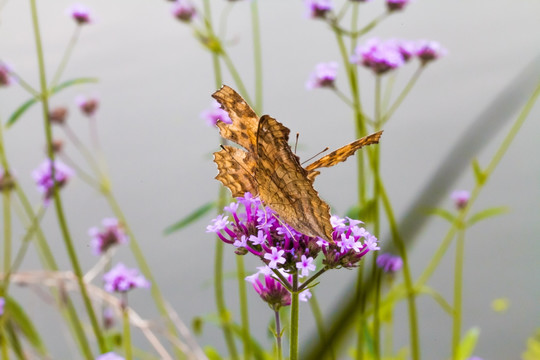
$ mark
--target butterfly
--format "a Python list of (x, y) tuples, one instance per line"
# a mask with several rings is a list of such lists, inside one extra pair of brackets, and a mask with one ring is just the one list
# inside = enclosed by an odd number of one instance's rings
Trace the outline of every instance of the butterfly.
[(314, 237), (319, 237), (333, 244), (332, 234), (333, 228), (330, 221), (330, 208), (319, 196), (313, 185), (314, 179), (319, 173), (318, 168), (333, 166), (345, 160), (363, 146), (379, 143), (382, 131), (363, 137), (324, 156), (305, 167), (301, 165), (299, 158), (292, 150), (288, 143), (290, 130), (275, 119), (265, 114), (259, 118), (254, 111), (236, 91), (225, 85), (212, 95), (229, 115), (232, 123), (220, 121), (216, 123), (222, 137), (243, 147), (224, 145), (220, 151), (214, 153), (214, 160), (218, 168), (218, 174), (215, 178), (223, 183), (231, 192), (234, 197), (242, 197), (247, 192), (259, 197), (265, 205), (269, 207), (286, 223), (299, 232)]

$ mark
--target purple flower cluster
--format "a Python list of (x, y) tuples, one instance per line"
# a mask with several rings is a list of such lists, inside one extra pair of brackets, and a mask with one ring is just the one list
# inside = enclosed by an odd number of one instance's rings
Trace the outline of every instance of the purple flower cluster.
[(228, 114), (225, 110), (221, 108), (220, 104), (214, 100), (213, 102), (212, 109), (206, 110), (201, 113), (200, 116), (202, 119), (206, 120), (209, 126), (215, 126), (218, 120), (228, 124), (233, 123)]
[(455, 204), (456, 208), (460, 210), (466, 207), (470, 198), (470, 192), (465, 190), (457, 190), (453, 192), (452, 191), (451, 198)]
[(123, 263), (119, 263), (103, 276), (104, 282), (105, 283), (104, 287), (106, 291), (111, 292), (119, 292), (124, 293), (132, 289), (137, 288), (149, 288), (150, 284), (143, 276), (139, 274), (138, 270), (133, 268), (134, 269), (127, 268)]
[(382, 74), (394, 69), (401, 67), (413, 57), (417, 57), (421, 62), (424, 65), (446, 54), (446, 50), (440, 46), (439, 42), (422, 40), (418, 41), (399, 40), (393, 39), (382, 41), (376, 38), (372, 38), (364, 44), (360, 45), (355, 49), (355, 53), (351, 57), (351, 62), (370, 68), (375, 74)]
[[(53, 189), (54, 181), (52, 175), (53, 162), (49, 159), (46, 159), (39, 167), (32, 172), (32, 176), (35, 181), (39, 191), (44, 194), (44, 199), (46, 205), (53, 195)], [(63, 187), (71, 177), (75, 174), (73, 170), (59, 160), (57, 158), (54, 163), (54, 167), (55, 179), (59, 188)]]
[(259, 198), (253, 197), (249, 192), (243, 197), (238, 198), (236, 203), (232, 203), (223, 210), (230, 215), (223, 214), (212, 220), (212, 224), (207, 227), (207, 232), (212, 232), (217, 234), (221, 240), (236, 247), (236, 253), (240, 255), (251, 253), (259, 258), (272, 269), (281, 269), (289, 273), (300, 271), (302, 276), (306, 276), (315, 269), (313, 262), (320, 253), (323, 257), (323, 263), (327, 269), (344, 267), (349, 268), (355, 267), (362, 258), (371, 250), (379, 250), (376, 237), (367, 232), (363, 227), (359, 227), (360, 221), (332, 216), (331, 221), (334, 228), (333, 237), (334, 245), (320, 238), (307, 236), (296, 231), (288, 225), (283, 223), (271, 209), (263, 206)]
[(333, 7), (331, 0), (305, 0), (305, 4), (308, 11), (307, 16), (311, 18), (319, 18), (323, 19), (326, 18), (327, 13), (331, 11)]
[(326, 87), (330, 88), (334, 87), (334, 83), (337, 75), (338, 62), (329, 62), (327, 63), (319, 63), (316, 67), (314, 72), (310, 76), (306, 84), (306, 88), (309, 90), (317, 88), (322, 88)]
[(10, 75), (11, 67), (7, 64), (3, 62), (0, 61), (0, 87), (4, 86), (8, 86), (12, 83), (12, 79)]
[(402, 10), (412, 1), (410, 0), (386, 0), (386, 4), (388, 11), (397, 11)]
[(116, 218), (106, 218), (101, 221), (105, 230), (101, 231), (96, 226), (89, 229), (88, 233), (91, 238), (90, 245), (95, 255), (102, 255), (109, 249), (114, 246), (120, 244), (124, 244), (128, 242), (128, 238), (122, 226)]
[(4, 311), (5, 303), (5, 299), (2, 297), (0, 297), (0, 316), (3, 315)]
[(84, 24), (91, 23), (93, 19), (92, 18), (89, 10), (85, 5), (79, 4), (74, 4), (66, 10), (66, 14), (70, 16), (76, 21), (78, 25), (82, 25)]
[(403, 260), (398, 256), (393, 255), (389, 253), (386, 253), (378, 255), (376, 263), (378, 267), (383, 269), (387, 273), (394, 273), (400, 270), (403, 266)]
[(173, 5), (172, 10), (172, 14), (179, 20), (183, 22), (190, 22), (196, 14), (196, 10), (189, 0), (176, 0)]
[(76, 97), (75, 101), (77, 105), (80, 109), (85, 115), (90, 117), (94, 115), (94, 114), (97, 110), (99, 105), (99, 101), (97, 97), (97, 96), (88, 97), (83, 95), (80, 95)]

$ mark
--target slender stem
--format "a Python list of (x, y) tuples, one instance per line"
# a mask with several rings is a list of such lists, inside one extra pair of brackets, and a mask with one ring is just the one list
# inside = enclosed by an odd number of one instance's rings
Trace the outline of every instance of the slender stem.
[(282, 360), (282, 343), (281, 328), (279, 310), (274, 310), (275, 319), (276, 335), (276, 341), (278, 360)]
[(464, 256), (465, 254), (464, 248), (465, 240), (465, 228), (459, 228), (456, 246), (454, 276), (454, 296), (453, 315), (452, 338), (452, 360), (458, 360), (458, 353), (461, 334), (462, 306), (463, 275)]
[(66, 66), (69, 59), (70, 58), (81, 31), (82, 25), (77, 25), (65, 51), (59, 66), (56, 71), (52, 79), (53, 79), (50, 85), (50, 89), (54, 88), (58, 83)]
[(354, 103), (342, 92), (336, 87), (333, 87), (331, 88), (338, 97), (348, 106), (354, 109)]
[(242, 95), (246, 101), (248, 103), (252, 103), (251, 98), (250, 100), (249, 94), (245, 86), (244, 85), (240, 75), (226, 51), (223, 50), (220, 55), (223, 59), (226, 66), (234, 80), (236, 85), (237, 86), (239, 91)]
[(299, 353), (298, 349), (299, 319), (299, 303), (298, 280), (298, 272), (296, 272), (292, 275), (293, 279), (293, 291), (291, 292), (292, 302), (291, 300), (290, 329), (290, 353), (289, 360), (297, 360)]
[[(3, 207), (3, 222), (4, 230), (3, 234), (4, 238), (3, 270), (4, 274), (9, 274), (11, 267), (12, 240), (12, 233), (11, 206), (11, 189), (5, 189), (2, 191)], [(6, 278), (3, 285), (4, 289), (6, 288), (8, 279)]]
[(1, 354), (2, 354), (1, 358), (6, 360), (10, 359), (9, 355), (7, 339), (6, 332), (4, 328), (4, 322), (6, 321), (1, 321), (2, 320), (2, 316), (0, 316), (0, 341)]
[(128, 298), (127, 293), (123, 293), (122, 296), (123, 300), (122, 301), (123, 327), (123, 341), (125, 356), (125, 360), (131, 360), (133, 359), (131, 339), (130, 322), (129, 315)]
[[(323, 314), (322, 313), (316, 296), (313, 290), (311, 290), (312, 296), (309, 301), (310, 308), (311, 308), (316, 325), (319, 336), (321, 341), (324, 342), (326, 341), (326, 334), (324, 324)], [(329, 355), (331, 360), (333, 360), (336, 358), (335, 353), (333, 348)]]
[(306, 289), (309, 284), (310, 284), (316, 279), (328, 270), (325, 266), (324, 268), (321, 269), (311, 277), (303, 283), (302, 283), (298, 289), (299, 292), (301, 292), (305, 289)]
[(374, 358), (377, 360), (381, 359), (380, 331), (381, 325), (380, 316), (381, 280), (382, 271), (376, 265), (377, 256), (377, 252), (375, 252), (373, 258), (373, 265), (372, 274), (374, 274), (375, 280), (374, 303), (374, 309), (373, 332), (373, 338)]
[(381, 124), (384, 125), (390, 118), (398, 108), (409, 93), (417, 81), (423, 70), (424, 66), (421, 65), (415, 72), (403, 90), (395, 101), (390, 107), (386, 114), (382, 117)]
[(236, 256), (237, 272), (238, 287), (239, 295), (239, 302), (241, 318), (242, 328), (243, 347), (244, 353), (244, 359), (249, 360), (251, 357), (251, 336), (250, 331), (249, 316), (247, 294), (245, 276), (244, 256)]
[[(53, 193), (55, 208), (64, 243), (75, 275), (80, 289), (84, 304), (92, 326), (99, 348), (102, 353), (106, 352), (106, 345), (94, 310), (85, 284), (83, 279), (83, 275), (67, 225), (61, 200), (58, 189), (58, 184), (56, 180), (54, 165), (51, 168), (53, 183)], [(47, 88), (43, 51), (41, 41), (37, 12), (36, 0), (30, 0), (31, 6), (32, 17), (39, 69), (41, 94), (42, 100), (41, 102), (47, 143), (48, 155), (53, 165), (54, 163), (54, 153), (52, 149), (52, 131), (49, 119), (49, 106), (48, 102), (49, 94)]]
[(363, 360), (364, 358), (365, 339), (364, 334), (367, 327), (366, 311), (366, 299), (365, 292), (363, 292), (363, 282), (365, 266), (365, 261), (361, 261), (358, 268), (358, 272), (356, 282), (355, 297), (356, 297), (355, 301), (358, 305), (360, 310), (358, 312), (358, 323), (356, 345), (356, 360)]
[(263, 77), (262, 54), (261, 38), (259, 17), (258, 6), (258, 0), (251, 1), (252, 34), (253, 38), (254, 63), (255, 75), (255, 111), (258, 115), (262, 113), (263, 105)]
[(97, 174), (100, 174), (100, 169), (98, 164), (92, 155), (91, 151), (82, 143), (76, 134), (66, 122), (62, 127), (67, 136), (72, 142), (79, 151), (81, 153), (88, 163)]
[(41, 98), (40, 97), (40, 93), (36, 90), (27, 82), (20, 76), (16, 73), (10, 70), (9, 74), (14, 78), (15, 78), (17, 83), (24, 89), (31, 94), (37, 99)]

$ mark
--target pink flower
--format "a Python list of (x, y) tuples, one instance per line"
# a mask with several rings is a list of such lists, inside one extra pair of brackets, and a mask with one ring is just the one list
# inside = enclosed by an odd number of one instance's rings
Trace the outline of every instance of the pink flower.
[(405, 6), (406, 6), (412, 1), (410, 0), (386, 0), (386, 3), (388, 11), (396, 11), (403, 10)]
[(76, 21), (78, 25), (82, 25), (84, 24), (91, 23), (93, 19), (92, 18), (90, 14), (90, 10), (84, 5), (80, 4), (74, 4), (66, 10), (66, 14), (70, 16)]
[(317, 88), (330, 87), (330, 88), (334, 87), (334, 83), (337, 75), (338, 62), (330, 62), (328, 63), (319, 63), (316, 67), (314, 72), (310, 76), (306, 84), (306, 88), (309, 90)]
[(305, 0), (305, 4), (308, 10), (308, 17), (313, 18), (325, 18), (328, 12), (332, 10), (333, 6), (330, 0)]
[(5, 300), (4, 297), (0, 297), (0, 316), (3, 315), (4, 311), (5, 304)]
[(91, 97), (87, 97), (83, 95), (80, 95), (76, 97), (75, 101), (78, 106), (83, 113), (88, 116), (93, 116), (95, 112), (96, 112), (99, 105), (99, 101), (96, 96)]
[(105, 283), (104, 287), (106, 291), (111, 292), (126, 292), (132, 289), (137, 288), (150, 288), (150, 283), (141, 275), (139, 275), (138, 269), (130, 269), (126, 267), (123, 263), (119, 263), (103, 276), (103, 278)]
[(378, 256), (377, 259), (376, 263), (378, 267), (383, 269), (385, 273), (393, 273), (398, 271), (402, 268), (403, 264), (401, 257), (393, 255), (389, 253), (385, 253)]
[(466, 207), (470, 198), (470, 194), (469, 191), (463, 190), (456, 190), (451, 194), (451, 198), (454, 202), (457, 208), (458, 209), (462, 209)]
[(196, 15), (196, 10), (192, 4), (187, 0), (176, 0), (172, 8), (172, 12), (175, 17), (179, 20), (183, 22), (191, 22), (192, 18)]
[(436, 41), (420, 40), (417, 44), (416, 54), (422, 63), (425, 64), (429, 62), (437, 59), (447, 54), (447, 50), (445, 49)]
[(0, 87), (5, 86), (9, 86), (13, 81), (12, 77), (10, 75), (11, 70), (12, 72), (11, 66), (5, 63), (0, 61)]
[(120, 356), (113, 352), (109, 352), (98, 356), (96, 359), (97, 360), (124, 360), (124, 358)]
[[(32, 173), (32, 175), (40, 192), (44, 194), (45, 205), (47, 205), (53, 195), (53, 188), (54, 182), (52, 172), (53, 162), (49, 159), (47, 159), (38, 166)], [(67, 182), (75, 174), (73, 170), (59, 160), (55, 160), (54, 165), (55, 180), (59, 188), (62, 188)]]
[(91, 240), (90, 245), (95, 255), (102, 255), (109, 249), (116, 245), (128, 243), (128, 237), (118, 220), (114, 218), (106, 218), (101, 221), (105, 230), (101, 231), (96, 227), (90, 228), (88, 232), (92, 239)]
[(394, 69), (398, 68), (405, 64), (405, 60), (399, 47), (397, 47), (394, 40), (383, 42), (376, 38), (372, 38), (363, 45), (359, 45), (356, 49), (355, 52), (351, 58), (351, 62), (360, 64), (371, 69), (375, 74), (382, 74)]
[(209, 126), (215, 126), (218, 121), (221, 121), (230, 125), (232, 122), (227, 112), (221, 108), (219, 103), (214, 100), (212, 109), (203, 111), (200, 115), (201, 118), (206, 120)]

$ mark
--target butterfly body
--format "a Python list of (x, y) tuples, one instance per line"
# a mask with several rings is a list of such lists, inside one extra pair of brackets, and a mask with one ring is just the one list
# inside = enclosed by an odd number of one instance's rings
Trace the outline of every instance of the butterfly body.
[(217, 179), (230, 189), (234, 197), (244, 196), (247, 191), (260, 198), (264, 204), (277, 213), (282, 220), (301, 233), (333, 242), (332, 235), (333, 228), (330, 222), (330, 208), (319, 196), (313, 185), (314, 178), (320, 173), (315, 169), (332, 166), (343, 161), (362, 146), (378, 143), (382, 131), (365, 137), (343, 147), (325, 156), (304, 168), (301, 165), (298, 156), (294, 154), (288, 143), (290, 130), (275, 119), (265, 114), (260, 119), (240, 95), (228, 86), (224, 86), (212, 95), (229, 114), (233, 124), (218, 121), (217, 125), (223, 138), (233, 141), (245, 149), (226, 145), (213, 156), (218, 168)]

